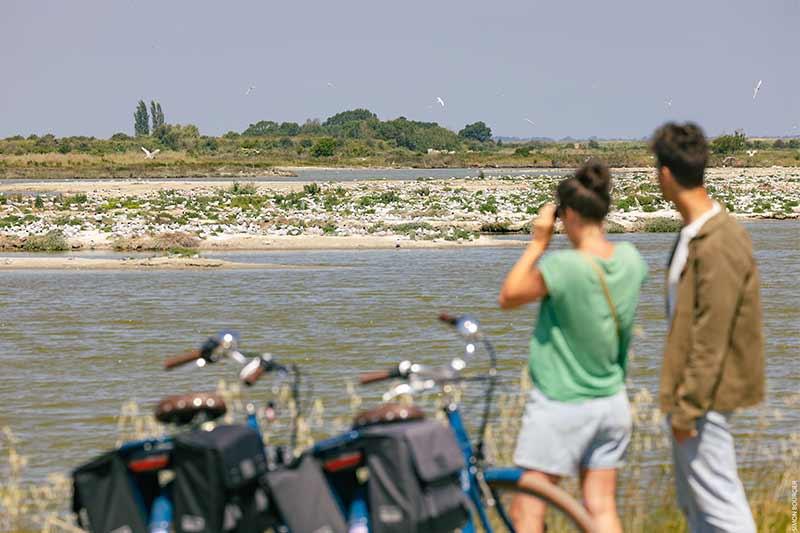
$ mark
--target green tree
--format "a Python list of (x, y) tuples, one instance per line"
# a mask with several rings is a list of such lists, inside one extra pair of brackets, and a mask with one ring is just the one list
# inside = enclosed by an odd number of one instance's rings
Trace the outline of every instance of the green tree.
[(465, 126), (458, 134), (461, 137), (467, 139), (472, 139), (481, 142), (485, 142), (491, 139), (491, 130), (484, 122), (480, 121)]
[(160, 103), (155, 101), (151, 101), (150, 108), (151, 111), (152, 131), (154, 131), (159, 127), (165, 125), (165, 119)]
[(333, 156), (335, 151), (336, 145), (336, 140), (332, 138), (327, 137), (323, 137), (318, 140), (312, 147), (310, 151), (312, 156), (317, 157), (326, 157)]
[(732, 135), (724, 134), (714, 139), (711, 143), (711, 149), (714, 153), (721, 154), (728, 154), (743, 150), (747, 144), (747, 140), (743, 131), (737, 131)]
[(265, 136), (277, 134), (280, 128), (279, 124), (273, 121), (262, 120), (254, 124), (250, 124), (247, 129), (242, 132), (242, 135), (247, 136)]
[(364, 121), (377, 120), (377, 115), (366, 109), (355, 109), (338, 113), (328, 118), (322, 125), (326, 127), (332, 126), (343, 125), (350, 122), (359, 122)]
[(144, 101), (140, 100), (137, 106), (137, 108), (134, 114), (134, 130), (136, 136), (140, 136), (149, 135), (150, 131), (149, 126), (149, 120), (147, 107)]
[(295, 136), (300, 134), (301, 130), (300, 125), (294, 122), (284, 122), (280, 124), (278, 129), (280, 135), (290, 136)]
[(186, 149), (192, 148), (196, 144), (200, 137), (199, 130), (196, 125), (163, 124), (153, 131), (153, 136), (157, 138), (164, 146), (173, 150)]

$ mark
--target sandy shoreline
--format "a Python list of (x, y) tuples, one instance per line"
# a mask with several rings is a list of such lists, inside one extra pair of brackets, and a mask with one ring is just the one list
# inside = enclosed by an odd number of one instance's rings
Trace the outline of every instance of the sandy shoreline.
[(146, 258), (125, 258), (121, 259), (103, 258), (59, 257), (0, 257), (0, 270), (229, 270), (233, 269), (240, 270), (244, 269), (251, 270), (291, 270), (309, 268), (316, 268), (296, 265), (287, 265), (268, 263), (242, 263), (202, 257), (180, 257), (170, 256)]

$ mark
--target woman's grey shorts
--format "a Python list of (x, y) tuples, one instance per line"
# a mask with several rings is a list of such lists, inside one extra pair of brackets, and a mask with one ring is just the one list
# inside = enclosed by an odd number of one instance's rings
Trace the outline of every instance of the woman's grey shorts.
[(581, 469), (608, 469), (621, 467), (631, 438), (632, 422), (630, 407), (625, 388), (612, 396), (576, 402), (562, 402), (549, 399), (535, 387), (526, 406), (514, 456), (514, 463), (521, 468), (562, 476), (575, 475)]

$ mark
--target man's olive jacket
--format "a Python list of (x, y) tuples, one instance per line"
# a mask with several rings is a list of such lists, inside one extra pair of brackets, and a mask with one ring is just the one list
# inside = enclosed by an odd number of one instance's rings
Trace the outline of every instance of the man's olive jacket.
[(746, 231), (723, 210), (706, 222), (688, 245), (688, 257), (678, 283), (674, 315), (666, 342), (660, 384), (660, 408), (665, 413), (670, 415), (673, 428), (686, 430), (695, 429), (695, 420), (710, 410), (725, 412), (755, 404), (763, 400), (765, 385), (765, 362), (758, 271), (752, 252), (752, 244)]

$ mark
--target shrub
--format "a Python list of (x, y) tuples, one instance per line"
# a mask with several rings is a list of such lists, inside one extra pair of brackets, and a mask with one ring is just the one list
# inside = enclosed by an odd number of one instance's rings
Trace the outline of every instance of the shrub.
[(113, 244), (114, 249), (119, 251), (128, 250), (145, 250), (168, 251), (183, 249), (196, 249), (199, 245), (199, 239), (196, 237), (187, 233), (177, 232), (169, 232), (160, 234), (150, 237), (144, 237), (122, 238), (116, 240)]
[(306, 195), (313, 196), (317, 195), (321, 190), (321, 187), (316, 183), (310, 183), (312, 184), (307, 184), (303, 186), (303, 190)]
[(682, 227), (682, 222), (677, 219), (662, 217), (656, 217), (646, 220), (643, 224), (642, 229), (644, 232), (657, 233), (672, 233), (680, 231)]
[(531, 148), (527, 146), (522, 146), (515, 149), (514, 154), (516, 156), (524, 157), (528, 157), (530, 154)]
[(28, 236), (23, 245), (23, 250), (31, 252), (45, 252), (64, 251), (69, 249), (69, 245), (61, 231), (53, 230), (45, 234)]
[(484, 223), (480, 228), (480, 233), (506, 233), (515, 232), (510, 227), (510, 223), (506, 221), (496, 221), (494, 222)]
[(227, 192), (233, 195), (253, 195), (257, 193), (257, 186), (253, 183), (242, 184), (238, 182), (234, 182), (227, 190)]
[(732, 135), (722, 135), (714, 139), (711, 143), (710, 147), (712, 152), (719, 154), (730, 154), (739, 151), (744, 150), (747, 144), (747, 139), (743, 132), (738, 131)]
[(494, 196), (489, 196), (486, 201), (479, 206), (479, 211), (482, 213), (487, 213), (496, 214), (498, 210), (496, 204), (496, 200)]
[(317, 157), (329, 157), (334, 155), (336, 146), (336, 140), (330, 137), (326, 137), (318, 140), (312, 147), (310, 151), (312, 156)]

